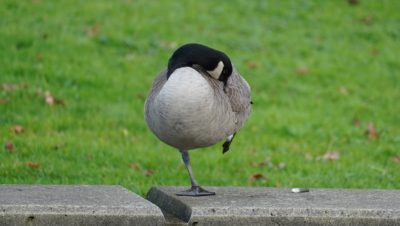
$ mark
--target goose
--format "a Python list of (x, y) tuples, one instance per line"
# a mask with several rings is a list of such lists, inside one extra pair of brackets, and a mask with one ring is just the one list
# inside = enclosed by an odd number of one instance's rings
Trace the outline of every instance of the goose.
[(146, 100), (144, 108), (145, 119), (150, 130), (163, 142), (179, 150), (191, 180), (191, 188), (175, 194), (179, 196), (202, 196), (215, 195), (215, 192), (205, 190), (196, 181), (190, 162), (189, 151), (195, 149), (210, 146), (224, 140), (222, 153), (227, 152), (235, 135), (247, 119), (251, 110), (250, 86), (232, 64), (229, 58), (225, 53), (201, 44), (191, 43), (178, 47), (169, 59), (167, 68), (161, 71), (154, 80)]

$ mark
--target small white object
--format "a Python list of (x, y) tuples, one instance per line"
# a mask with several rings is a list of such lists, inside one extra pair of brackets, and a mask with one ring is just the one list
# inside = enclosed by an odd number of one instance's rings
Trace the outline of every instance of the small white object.
[(293, 193), (298, 193), (309, 192), (309, 189), (307, 188), (292, 188), (291, 191)]

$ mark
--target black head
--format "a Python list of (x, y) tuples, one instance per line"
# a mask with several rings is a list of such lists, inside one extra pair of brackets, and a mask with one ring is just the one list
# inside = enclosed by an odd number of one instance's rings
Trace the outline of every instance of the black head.
[(203, 45), (194, 43), (189, 43), (191, 44), (186, 44), (180, 47), (174, 52), (169, 60), (168, 67), (167, 77), (169, 77), (176, 69), (187, 66), (191, 67), (196, 64), (199, 65), (206, 71), (214, 78), (224, 82), (224, 84), (232, 73), (232, 66), (231, 62), (229, 58), (226, 54), (222, 52)]

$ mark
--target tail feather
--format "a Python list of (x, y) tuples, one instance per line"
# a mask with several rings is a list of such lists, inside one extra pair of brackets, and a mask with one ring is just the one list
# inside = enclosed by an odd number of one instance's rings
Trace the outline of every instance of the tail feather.
[(223, 145), (222, 144), (223, 149), (222, 153), (224, 154), (228, 151), (229, 151), (230, 146), (234, 138), (236, 133), (232, 134), (234, 135), (229, 136), (227, 140), (225, 141)]

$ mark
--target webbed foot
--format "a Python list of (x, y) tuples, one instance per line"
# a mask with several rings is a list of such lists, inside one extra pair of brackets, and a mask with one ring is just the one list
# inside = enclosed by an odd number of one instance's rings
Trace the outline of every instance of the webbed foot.
[(199, 186), (192, 186), (190, 189), (176, 193), (177, 196), (193, 196), (195, 197), (200, 196), (208, 196), (215, 195), (215, 192), (211, 192), (206, 190)]

